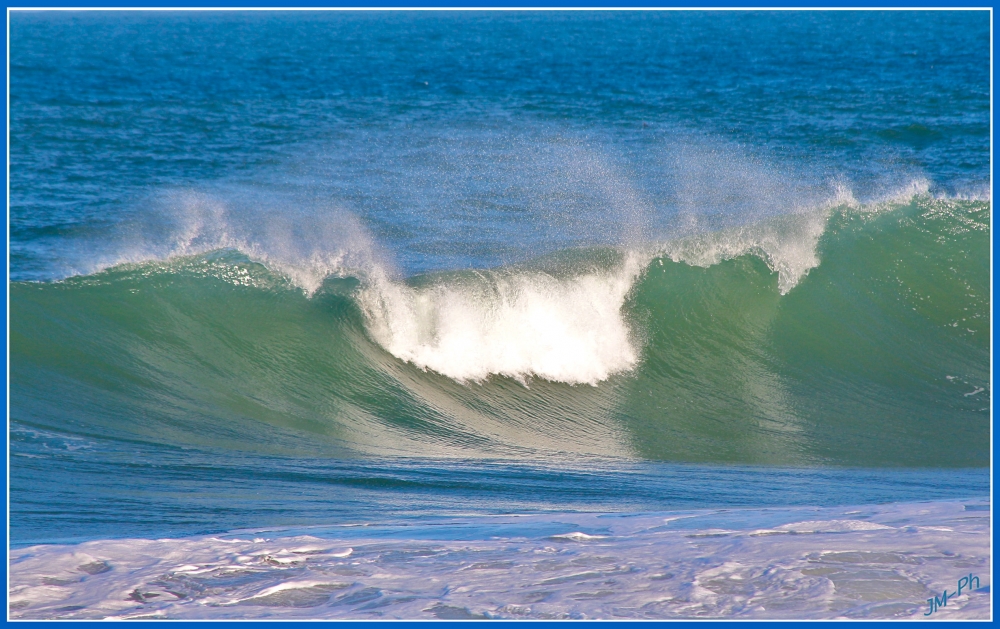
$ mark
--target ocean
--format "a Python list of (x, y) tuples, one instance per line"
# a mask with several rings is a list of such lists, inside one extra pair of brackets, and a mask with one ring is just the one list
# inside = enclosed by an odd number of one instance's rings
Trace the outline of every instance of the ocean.
[(177, 618), (534, 619), (799, 618), (989, 618), (991, 613), (991, 35), (989, 11), (13, 11), (9, 19), (9, 619)]

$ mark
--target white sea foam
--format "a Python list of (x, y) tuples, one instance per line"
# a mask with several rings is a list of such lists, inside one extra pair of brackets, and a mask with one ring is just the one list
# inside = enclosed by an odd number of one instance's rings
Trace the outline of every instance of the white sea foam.
[(414, 287), (377, 275), (358, 299), (367, 316), (370, 333), (390, 353), (423, 368), (430, 369), (460, 381), (480, 381), (495, 373), (523, 380), (532, 376), (574, 384), (594, 384), (635, 366), (639, 351), (622, 306), (645, 263), (636, 256), (629, 256), (617, 268), (607, 271), (593, 271), (562, 279), (543, 272), (484, 271), (461, 280)]
[[(595, 384), (634, 368), (640, 358), (638, 335), (624, 308), (628, 295), (650, 261), (658, 257), (694, 266), (707, 267), (748, 254), (760, 257), (778, 277), (778, 292), (788, 294), (820, 261), (817, 247), (835, 207), (870, 212), (928, 194), (930, 182), (917, 179), (860, 203), (846, 185), (834, 185), (825, 198), (809, 197), (810, 206), (784, 207), (781, 213), (709, 231), (699, 230), (696, 220), (685, 237), (620, 245), (628, 252), (615, 268), (585, 269), (558, 275), (528, 268), (483, 270), (473, 274), (442, 276), (417, 286), (402, 279), (359, 221), (348, 212), (333, 209), (317, 212), (315, 206), (301, 216), (283, 207), (279, 213), (260, 199), (225, 201), (218, 197), (187, 191), (175, 193), (163, 202), (163, 225), (144, 228), (128, 247), (113, 254), (98, 266), (191, 256), (221, 249), (235, 249), (289, 280), (308, 295), (313, 295), (329, 276), (355, 275), (364, 283), (358, 297), (371, 337), (395, 357), (462, 382), (480, 382), (493, 375), (509, 376), (527, 385), (532, 377), (573, 384)], [(773, 182), (755, 190), (757, 206), (786, 188)], [(242, 275), (224, 279), (245, 285), (250, 279)], [(745, 184), (748, 175), (729, 182), (730, 187)], [(639, 202), (629, 196), (627, 205)]]
[[(654, 245), (643, 243), (629, 251), (623, 263), (613, 270), (594, 271), (558, 278), (546, 273), (525, 271), (484, 271), (471, 278), (416, 287), (392, 279), (376, 267), (359, 297), (373, 338), (394, 356), (461, 381), (481, 381), (495, 373), (526, 381), (530, 376), (574, 384), (594, 384), (635, 367), (640, 349), (623, 306), (632, 287), (652, 259), (663, 256), (675, 262), (706, 268), (743, 255), (758, 255), (778, 277), (779, 294), (788, 294), (820, 261), (817, 247), (834, 209), (862, 207), (847, 186), (836, 185), (831, 195), (816, 206), (746, 224), (695, 234)], [(886, 196), (884, 202), (899, 203), (927, 193), (929, 182), (916, 180)]]
[[(445, 529), (465, 531), (458, 540), (442, 538), (439, 525), (384, 525), (318, 528), (292, 533), (260, 532), (256, 538), (221, 536), (165, 540), (122, 539), (16, 549), (10, 552), (9, 616), (15, 619), (171, 618), (176, 619), (433, 618), (830, 619), (924, 618), (930, 598), (948, 589), (948, 604), (936, 610), (931, 619), (989, 618), (990, 513), (966, 509), (961, 501), (849, 507), (803, 507), (690, 511), (680, 514), (556, 514), (454, 518)], [(980, 588), (954, 596), (959, 580), (973, 574)], [(558, 527), (575, 532), (553, 536), (538, 532)], [(298, 557), (294, 562), (273, 561), (277, 555)], [(786, 533), (760, 536), (762, 530)]]
[[(759, 255), (779, 274), (779, 290), (785, 294), (817, 263), (816, 245), (826, 223), (826, 212), (800, 213), (669, 242), (658, 248), (644, 245), (632, 249), (616, 267), (558, 274), (524, 268), (488, 270), (414, 286), (397, 277), (361, 224), (347, 212), (330, 211), (320, 223), (315, 215), (299, 222), (286, 212), (271, 214), (252, 204), (233, 204), (208, 195), (188, 191), (174, 194), (165, 204), (165, 224), (149, 229), (104, 265), (192, 256), (220, 249), (235, 249), (283, 276), (311, 296), (329, 276), (356, 275), (365, 284), (358, 297), (371, 336), (395, 357), (460, 381), (482, 381), (492, 375), (510, 376), (526, 384), (534, 377), (566, 383), (594, 385), (633, 368), (639, 359), (638, 341), (623, 305), (635, 282), (655, 255), (666, 255), (676, 261), (706, 267), (745, 254)], [(242, 284), (249, 280), (242, 276), (233, 280)]]
[(779, 530), (798, 533), (836, 533), (856, 531), (883, 530), (893, 528), (893, 527), (872, 522), (856, 520), (833, 520), (831, 521), (807, 521), (791, 523), (776, 528)]
[(581, 542), (604, 539), (608, 537), (604, 535), (592, 535), (577, 531), (569, 533), (553, 535), (550, 539), (557, 540), (563, 540)]

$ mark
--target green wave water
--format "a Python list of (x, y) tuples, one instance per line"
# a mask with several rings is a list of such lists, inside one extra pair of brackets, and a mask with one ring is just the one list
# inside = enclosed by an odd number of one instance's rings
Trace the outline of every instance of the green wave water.
[(524, 266), (396, 279), (378, 269), (346, 270), (327, 278), (316, 290), (304, 290), (286, 273), (233, 249), (123, 266), (55, 282), (10, 284), (11, 419), (18, 425), (91, 438), (291, 456), (350, 457), (355, 455), (536, 459), (588, 454), (656, 461), (805, 465), (960, 467), (989, 465), (989, 201), (920, 197), (866, 208), (845, 206), (800, 218), (789, 228), (767, 226), (696, 236), (654, 248), (569, 250)]

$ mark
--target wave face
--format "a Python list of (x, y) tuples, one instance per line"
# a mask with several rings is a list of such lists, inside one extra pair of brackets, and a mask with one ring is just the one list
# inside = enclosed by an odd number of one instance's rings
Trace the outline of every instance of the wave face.
[(403, 279), (369, 257), (353, 266), (329, 260), (291, 267), (233, 242), (170, 253), (165, 259), (131, 263), (51, 283), (11, 283), (11, 418), (17, 426), (91, 438), (294, 456), (411, 456), (533, 458), (585, 454), (663, 461), (886, 466), (982, 466), (989, 462), (989, 201), (940, 199), (924, 194), (876, 205), (845, 202), (831, 209), (780, 217), (641, 247), (572, 248), (522, 264), (475, 271), (430, 272)]

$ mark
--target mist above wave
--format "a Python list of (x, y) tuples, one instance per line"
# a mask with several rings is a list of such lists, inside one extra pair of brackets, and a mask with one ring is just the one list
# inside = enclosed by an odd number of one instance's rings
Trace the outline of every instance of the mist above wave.
[[(803, 166), (783, 167), (741, 147), (698, 135), (672, 135), (630, 146), (538, 123), (485, 129), (460, 125), (450, 133), (416, 137), (405, 133), (387, 149), (364, 139), (318, 156), (306, 154), (295, 164), (279, 169), (289, 180), (270, 174), (258, 184), (232, 183), (197, 189), (173, 189), (159, 192), (115, 227), (117, 237), (85, 247), (69, 273), (89, 273), (118, 265), (171, 260), (221, 250), (239, 251), (313, 297), (327, 278), (353, 276), (363, 283), (358, 298), (370, 336), (392, 356), (463, 382), (501, 374), (524, 382), (533, 377), (575, 384), (595, 384), (635, 367), (643, 343), (624, 306), (636, 282), (657, 257), (704, 268), (746, 255), (759, 256), (778, 277), (778, 292), (786, 295), (821, 261), (817, 247), (835, 207), (869, 211), (931, 193), (927, 179), (893, 174), (855, 189), (824, 171), (809, 173)], [(616, 251), (616, 262), (602, 266), (586, 264), (533, 269), (529, 260), (574, 249), (603, 248)], [(480, 269), (457, 282), (446, 278), (447, 272)], [(444, 272), (438, 280), (413, 283), (409, 278)]]
[(928, 194), (928, 182), (919, 179), (864, 205), (847, 188), (837, 187), (816, 205), (746, 223), (699, 231), (694, 218), (674, 237), (660, 241), (636, 238), (607, 250), (615, 253), (601, 265), (589, 261), (541, 265), (517, 265), (453, 274), (428, 275), (414, 284), (396, 268), (392, 254), (378, 242), (358, 217), (343, 209), (291, 197), (250, 194), (243, 190), (226, 197), (191, 191), (176, 191), (157, 198), (158, 210), (147, 215), (156, 219), (128, 226), (122, 249), (94, 263), (95, 268), (201, 255), (217, 250), (234, 250), (263, 265), (312, 297), (329, 277), (356, 277), (362, 284), (356, 296), (371, 338), (394, 357), (460, 381), (482, 381), (492, 375), (508, 376), (526, 384), (532, 376), (563, 383), (593, 385), (634, 368), (641, 354), (641, 333), (624, 306), (637, 281), (658, 257), (703, 268), (746, 255), (758, 256), (778, 278), (778, 293), (787, 294), (820, 262), (817, 248), (834, 208), (870, 212)]

